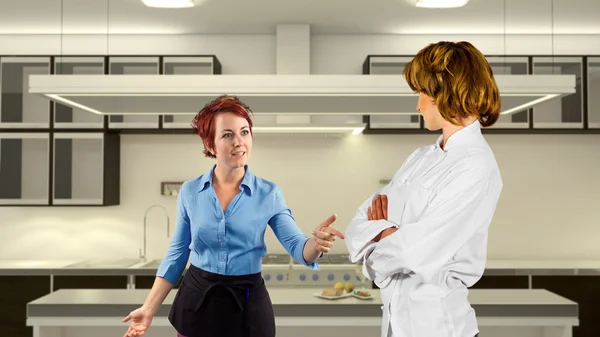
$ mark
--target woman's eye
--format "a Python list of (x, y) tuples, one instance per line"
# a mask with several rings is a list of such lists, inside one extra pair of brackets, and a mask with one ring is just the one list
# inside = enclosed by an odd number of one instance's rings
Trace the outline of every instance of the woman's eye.
[(242, 135), (246, 135), (250, 133), (249, 132), (248, 130), (243, 130), (242, 133)]
[(223, 138), (228, 138), (232, 135), (229, 133), (228, 133), (224, 135)]

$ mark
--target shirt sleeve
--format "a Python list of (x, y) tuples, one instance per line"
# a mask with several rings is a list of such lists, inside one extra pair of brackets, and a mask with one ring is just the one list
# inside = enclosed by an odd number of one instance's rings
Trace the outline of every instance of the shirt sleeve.
[(297, 225), (295, 220), (292, 215), (291, 211), (287, 206), (282, 192), (280, 188), (276, 188), (274, 193), (273, 206), (274, 216), (271, 217), (269, 224), (278, 240), (294, 260), (303, 264), (313, 270), (319, 270), (319, 266), (317, 262), (309, 263), (304, 259), (303, 252), (305, 246), (309, 238), (303, 234)]
[[(397, 228), (398, 224), (392, 222), (387, 220), (368, 220), (367, 208), (371, 206), (373, 198), (377, 194), (384, 194), (391, 188), (392, 181), (376, 193), (372, 195), (360, 205), (354, 217), (350, 222), (345, 233), (345, 242), (349, 252), (351, 262), (356, 263), (360, 261), (364, 262), (367, 255), (371, 253), (374, 248), (373, 240), (379, 233), (388, 228)], [(410, 162), (417, 157), (421, 150), (423, 149), (419, 148), (414, 151), (406, 158), (398, 171), (394, 175), (392, 182), (398, 176), (402, 174)], [(364, 274), (370, 279), (372, 279), (370, 275)], [(373, 276), (374, 272), (369, 274)]]
[[(472, 236), (484, 226), (489, 226), (493, 217), (501, 189), (501, 182), (492, 181), (491, 171), (482, 167), (470, 167), (448, 175), (443, 186), (434, 196), (427, 207), (422, 217), (417, 222), (405, 224), (394, 233), (378, 242), (367, 258), (366, 265), (384, 277), (389, 277), (398, 273), (408, 274), (413, 273), (424, 282), (429, 282)], [(493, 186), (497, 182), (500, 186)]]
[(172, 284), (177, 284), (187, 264), (190, 254), (191, 235), (190, 220), (186, 209), (187, 183), (184, 183), (178, 195), (177, 206), (177, 217), (175, 230), (166, 255), (158, 269), (157, 276), (164, 278)]
[[(345, 233), (345, 240), (344, 240), (349, 252), (351, 262), (355, 263), (359, 261), (364, 261), (366, 255), (374, 249), (373, 240), (379, 233), (387, 228), (398, 227), (398, 225), (392, 222), (385, 220), (368, 220), (367, 209), (371, 204), (375, 194), (374, 194), (361, 204), (354, 217), (350, 222)], [(383, 194), (387, 187), (381, 191)]]

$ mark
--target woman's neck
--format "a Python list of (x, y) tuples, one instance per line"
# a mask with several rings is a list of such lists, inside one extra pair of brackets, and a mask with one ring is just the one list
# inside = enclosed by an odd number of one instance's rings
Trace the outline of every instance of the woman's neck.
[(245, 172), (245, 167), (237, 168), (225, 168), (217, 164), (214, 171), (213, 176), (213, 184), (223, 187), (238, 187), (243, 179)]
[(440, 145), (443, 150), (448, 140), (453, 134), (466, 127), (474, 123), (477, 118), (478, 117), (471, 116), (461, 121), (461, 125), (455, 125), (449, 122), (445, 121), (443, 122), (443, 126), (442, 130), (443, 138), (442, 142)]

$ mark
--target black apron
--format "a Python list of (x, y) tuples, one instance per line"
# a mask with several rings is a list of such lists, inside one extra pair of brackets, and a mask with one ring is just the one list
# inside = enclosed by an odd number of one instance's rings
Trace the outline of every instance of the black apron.
[(214, 274), (191, 265), (188, 270), (176, 295), (169, 314), (168, 319), (177, 332), (187, 337), (275, 337), (275, 321), (272, 303), (262, 277), (260, 273), (237, 276), (230, 276)]

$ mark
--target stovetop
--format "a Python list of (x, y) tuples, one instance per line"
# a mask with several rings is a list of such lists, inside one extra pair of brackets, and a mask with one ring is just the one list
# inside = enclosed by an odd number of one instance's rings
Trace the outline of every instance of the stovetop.
[[(350, 264), (354, 264), (350, 261), (349, 254), (329, 254), (324, 256), (318, 260), (318, 263), (322, 265), (335, 265)], [(294, 261), (294, 264), (301, 264), (296, 261)]]
[(262, 264), (279, 265), (289, 265), (291, 257), (289, 255), (285, 254), (268, 254), (264, 256), (262, 260)]

